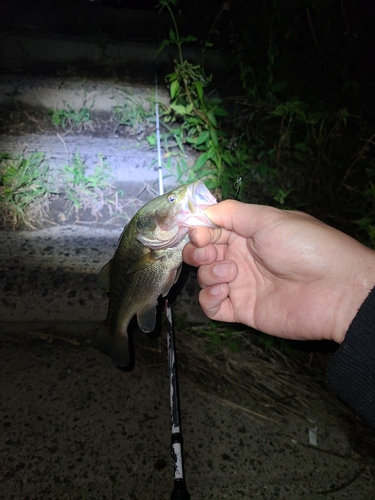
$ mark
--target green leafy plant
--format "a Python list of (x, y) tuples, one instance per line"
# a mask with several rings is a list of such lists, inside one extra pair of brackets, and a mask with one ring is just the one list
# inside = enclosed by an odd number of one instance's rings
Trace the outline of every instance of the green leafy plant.
[(83, 130), (92, 123), (92, 118), (91, 113), (93, 105), (90, 107), (83, 107), (79, 110), (75, 110), (69, 106), (65, 109), (56, 109), (50, 111), (52, 124), (55, 126), (60, 127), (64, 130), (74, 131), (79, 132)]
[[(371, 204), (371, 174), (374, 170), (375, 165), (370, 153), (371, 138), (365, 140), (361, 138), (363, 125), (357, 117), (351, 115), (345, 107), (330, 111), (323, 102), (311, 104), (296, 98), (282, 101), (276, 96), (270, 102), (258, 100), (251, 96), (239, 104), (239, 108), (252, 110), (247, 113), (238, 111), (238, 117), (234, 124), (248, 139), (252, 146), (249, 150), (250, 161), (242, 166), (243, 187), (241, 195), (244, 201), (251, 200), (254, 192), (254, 186), (264, 187), (260, 201), (271, 203), (282, 208), (302, 208), (330, 223), (334, 220), (338, 223), (342, 220), (340, 228), (353, 232), (358, 209), (365, 212), (367, 217)], [(350, 228), (347, 223), (349, 212), (353, 222)], [(365, 228), (362, 223), (361, 232)]]
[(120, 194), (113, 185), (113, 178), (110, 167), (104, 156), (100, 155), (92, 173), (87, 173), (87, 166), (85, 161), (78, 152), (76, 153), (71, 164), (65, 165), (62, 174), (63, 187), (68, 205), (68, 215), (74, 210), (78, 218), (80, 211), (90, 210), (91, 214), (97, 217), (105, 206), (109, 211), (110, 215), (113, 215), (115, 211), (121, 211), (118, 201), (118, 195)]
[(230, 326), (229, 324), (210, 321), (209, 325), (195, 328), (194, 329), (198, 334), (207, 338), (207, 342), (205, 347), (207, 354), (213, 354), (226, 348), (234, 352), (240, 352), (240, 345), (237, 339), (239, 339), (244, 332)]
[[(355, 35), (367, 21), (348, 14), (357, 9), (342, 1), (338, 10), (331, 4), (306, 3), (303, 7), (296, 4), (287, 14), (273, 1), (256, 13), (250, 4), (242, 2), (242, 13), (233, 23), (231, 42), (233, 59), (236, 63), (243, 94), (237, 99), (233, 124), (238, 132), (251, 147), (248, 149), (250, 160), (241, 170), (242, 184), (241, 196), (244, 201), (268, 203), (284, 208), (301, 208), (373, 246), (375, 221), (373, 183), (375, 164), (373, 159), (374, 131), (372, 101), (358, 96), (373, 95), (373, 84), (360, 69), (364, 62), (360, 38)], [(337, 28), (335, 36), (327, 27), (334, 24)]]
[(49, 174), (49, 167), (45, 160), (44, 154), (35, 152), (27, 156), (21, 155), (14, 158), (9, 153), (4, 153), (0, 154), (0, 204), (1, 210), (0, 215), (2, 226), (16, 228), (26, 226), (33, 229), (43, 217), (47, 217), (48, 201), (50, 193)]
[[(296, 5), (292, 8), (297, 24), (273, 1), (257, 11), (251, 3), (241, 1), (241, 15), (228, 1), (221, 7), (228, 11), (220, 27), (215, 17), (215, 29), (210, 29), (205, 43), (192, 36), (181, 36), (176, 20), (177, 0), (160, 0), (159, 10), (167, 10), (172, 23), (169, 33), (160, 48), (177, 47), (174, 71), (167, 75), (171, 101), (162, 112), (163, 128), (164, 166), (181, 181), (191, 181), (197, 177), (204, 179), (219, 199), (238, 195), (241, 201), (270, 204), (286, 209), (302, 209), (356, 236), (367, 244), (374, 245), (375, 221), (373, 183), (375, 164), (373, 157), (374, 135), (371, 101), (365, 105), (358, 100), (359, 90), (364, 89), (373, 95), (372, 82), (358, 72), (357, 52), (362, 48), (354, 35), (356, 28), (348, 17), (349, 4), (342, 2), (337, 10), (330, 4), (308, 3), (303, 7)], [(206, 76), (203, 65), (193, 64), (184, 57), (184, 47), (190, 43), (203, 47), (203, 54), (220, 36), (220, 28), (226, 34), (236, 67), (242, 91), (230, 101), (235, 104), (228, 108), (213, 90), (213, 78)], [(335, 37), (328, 28), (329, 24), (341, 26)], [(241, 178), (241, 190), (233, 189), (237, 178)], [(187, 161), (186, 149), (196, 157), (193, 161)], [(148, 139), (150, 146), (156, 143), (152, 134)], [(230, 116), (226, 116), (225, 109), (231, 110)]]
[[(220, 125), (222, 119), (228, 116), (221, 99), (216, 95), (210, 93), (211, 77), (206, 75), (202, 65), (193, 64), (184, 58), (182, 49), (184, 44), (197, 41), (193, 36), (181, 37), (172, 8), (177, 5), (177, 0), (161, 0), (159, 4), (161, 12), (165, 8), (169, 13), (174, 27), (170, 29), (169, 37), (162, 42), (160, 50), (167, 46), (174, 45), (178, 48), (178, 58), (174, 63), (174, 71), (165, 77), (169, 85), (171, 102), (169, 106), (165, 106), (162, 115), (164, 127), (167, 131), (164, 135), (163, 142), (166, 152), (165, 168), (172, 170), (173, 163), (176, 163), (178, 181), (183, 179), (190, 182), (198, 177), (204, 180), (209, 188), (213, 190), (219, 198), (227, 197), (233, 178), (234, 163), (236, 155), (230, 145), (230, 139)], [(193, 165), (188, 165), (185, 159), (185, 146), (189, 146), (199, 154)], [(149, 138), (149, 143), (153, 144), (153, 138)], [(209, 47), (212, 42), (207, 42)]]
[(130, 92), (124, 90), (124, 95), (123, 104), (115, 106), (112, 109), (117, 126), (124, 126), (130, 128), (130, 135), (136, 135), (142, 138), (148, 130), (155, 122), (155, 111), (153, 106), (154, 100), (151, 98), (146, 101)]
[(258, 332), (256, 337), (258, 345), (262, 347), (266, 352), (272, 350), (276, 350), (291, 357), (297, 358), (300, 357), (301, 353), (296, 347), (296, 342), (288, 339), (283, 339), (262, 333), (263, 332)]

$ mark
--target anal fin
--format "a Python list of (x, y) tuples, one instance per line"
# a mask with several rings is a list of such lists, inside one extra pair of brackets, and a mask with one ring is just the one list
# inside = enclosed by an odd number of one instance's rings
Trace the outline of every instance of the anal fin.
[(151, 332), (155, 329), (156, 321), (156, 305), (150, 308), (146, 309), (143, 310), (138, 313), (137, 314), (137, 322), (139, 327), (143, 332), (147, 333)]

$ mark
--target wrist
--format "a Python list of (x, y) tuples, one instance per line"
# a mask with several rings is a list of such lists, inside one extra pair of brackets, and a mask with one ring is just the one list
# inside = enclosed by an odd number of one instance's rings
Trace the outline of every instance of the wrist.
[(369, 295), (371, 291), (375, 286), (375, 252), (355, 241), (358, 246), (355, 255), (356, 259), (352, 262), (352, 268), (349, 276), (342, 290), (338, 308), (339, 313), (331, 337), (331, 339), (340, 344), (344, 341), (347, 332), (362, 305)]

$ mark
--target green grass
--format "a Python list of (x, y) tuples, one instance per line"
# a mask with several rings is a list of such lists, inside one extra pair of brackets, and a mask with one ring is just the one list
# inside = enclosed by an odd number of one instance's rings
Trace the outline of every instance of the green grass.
[(65, 132), (65, 130), (74, 131), (82, 131), (84, 128), (92, 123), (92, 119), (91, 112), (93, 106), (89, 107), (83, 107), (78, 110), (75, 110), (69, 106), (65, 109), (59, 109), (51, 110), (50, 112), (52, 124), (57, 127), (61, 127)]
[(76, 153), (71, 164), (65, 165), (62, 172), (63, 189), (65, 198), (68, 203), (67, 210), (68, 217), (73, 210), (77, 216), (80, 211), (90, 210), (93, 216), (97, 217), (103, 208), (107, 208), (111, 216), (116, 212), (121, 212), (118, 202), (118, 197), (120, 193), (116, 190), (113, 184), (114, 179), (111, 173), (111, 169), (103, 154), (98, 156), (98, 160), (94, 168), (92, 173), (87, 173), (87, 165), (78, 152)]
[(44, 153), (36, 152), (26, 156), (20, 155), (13, 157), (7, 153), (0, 154), (0, 219), (1, 223), (4, 227), (21, 228), (25, 226), (34, 229), (39, 224), (41, 219), (46, 216), (48, 208), (48, 201), (50, 192), (49, 173), (49, 165), (45, 162)]

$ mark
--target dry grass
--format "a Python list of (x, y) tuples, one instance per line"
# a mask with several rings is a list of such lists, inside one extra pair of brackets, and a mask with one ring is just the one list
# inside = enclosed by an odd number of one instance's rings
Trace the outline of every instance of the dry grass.
[[(341, 426), (345, 431), (353, 444), (353, 448), (359, 448), (366, 458), (366, 464), (374, 464), (375, 442), (375, 432), (362, 422), (352, 411), (325, 389), (325, 372), (329, 355), (322, 353), (297, 352), (285, 354), (275, 347), (271, 347), (266, 350), (258, 343), (257, 334), (247, 330), (236, 337), (242, 351), (234, 352), (226, 347), (219, 349), (213, 354), (207, 354), (207, 338), (190, 329), (182, 329), (176, 332), (177, 359), (179, 375), (195, 384), (198, 391), (226, 406), (245, 412), (250, 417), (266, 424), (272, 422), (282, 426), (288, 421), (298, 421), (306, 423), (312, 416), (319, 421), (320, 426), (334, 427)], [(158, 355), (162, 354), (164, 363), (167, 350), (166, 334), (164, 330), (159, 340), (160, 344), (156, 350)]]

